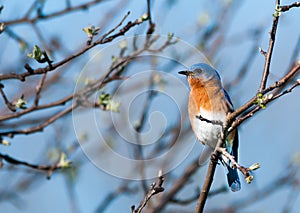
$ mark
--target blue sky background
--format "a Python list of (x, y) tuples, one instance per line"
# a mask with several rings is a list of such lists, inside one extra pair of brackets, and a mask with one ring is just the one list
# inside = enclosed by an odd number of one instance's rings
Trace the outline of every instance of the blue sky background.
[[(240, 145), (239, 154), (241, 164), (246, 166), (258, 161), (262, 166), (255, 174), (255, 179), (252, 184), (248, 185), (242, 180), (242, 192), (221, 194), (208, 200), (207, 209), (214, 209), (216, 205), (226, 207), (240, 199), (256, 193), (273, 180), (284, 172), (293, 155), (300, 152), (299, 112), (300, 104), (298, 87), (293, 92), (270, 105), (240, 127)], [(192, 1), (154, 1), (152, 18), (156, 24), (156, 33), (165, 35), (172, 32), (183, 41), (193, 46), (197, 46), (197, 21), (204, 12), (208, 12), (211, 20), (217, 12), (216, 4), (221, 4), (225, 1)], [(58, 172), (53, 175), (49, 182), (44, 178), (37, 178), (31, 189), (17, 195), (16, 203), (7, 202), (3, 199), (0, 203), (1, 212), (73, 212), (67, 187), (70, 182), (63, 173)], [(110, 0), (98, 5), (86, 11), (81, 11), (46, 21), (40, 21), (38, 25), (47, 39), (54, 35), (58, 36), (68, 50), (64, 53), (54, 55), (54, 60), (59, 60), (76, 51), (85, 44), (86, 36), (81, 29), (91, 24), (97, 26), (101, 21), (102, 15), (117, 5), (119, 1)], [(81, 212), (94, 212), (97, 207), (107, 193), (117, 188), (121, 180), (104, 172), (92, 163), (80, 149), (71, 157), (74, 164), (80, 165), (74, 186), (75, 202)], [(20, 159), (25, 159), (31, 162), (47, 162), (47, 156), (43, 156), (46, 150), (54, 146), (54, 141), (61, 141), (65, 148), (74, 141), (75, 135), (72, 125), (72, 119), (68, 118), (64, 122), (63, 135), (60, 139), (53, 136), (57, 129), (48, 127), (44, 132), (28, 136), (18, 136), (11, 140), (13, 146), (7, 147), (0, 147), (1, 153), (7, 153)], [(241, 1), (234, 15), (233, 20), (225, 37), (229, 39), (235, 35), (240, 35), (247, 30), (260, 26), (264, 28), (259, 46), (266, 50), (268, 45), (269, 31), (271, 27), (275, 1)], [(282, 76), (290, 62), (290, 58), (294, 47), (300, 34), (300, 8), (282, 14), (279, 24), (269, 83), (273, 82)], [(214, 64), (219, 71), (224, 83), (231, 82), (236, 75), (253, 41), (248, 37), (242, 37), (240, 42), (220, 48)], [(258, 53), (249, 73), (237, 87), (231, 88), (230, 93), (234, 103), (238, 107), (254, 95), (257, 90), (263, 69), (264, 57)], [(22, 64), (16, 63), (15, 59), (21, 57), (26, 58), (26, 52), (20, 52), (18, 44), (3, 33), (0, 37), (0, 69), (23, 70)], [(282, 188), (265, 199), (252, 205), (240, 212), (281, 212), (290, 191)], [(75, 65), (71, 65), (64, 77), (71, 80), (65, 87), (61, 89), (62, 93), (74, 90), (74, 83), (87, 62), (96, 52), (109, 45), (103, 45), (92, 50), (79, 60)], [(5, 169), (0, 170), (0, 191), (10, 187), (24, 178), (23, 176), (35, 178), (31, 171), (23, 168), (15, 167), (11, 173)], [(28, 1), (12, 1), (5, 0), (0, 3), (5, 6), (0, 16), (0, 21), (20, 18), (29, 5)], [(113, 25), (119, 21), (127, 11), (132, 12), (127, 20), (134, 20), (146, 12), (146, 1), (133, 0), (127, 3), (114, 18)], [(131, 205), (139, 203), (142, 195), (138, 193), (131, 196), (122, 196), (110, 205), (106, 212), (129, 212)], [(35, 34), (29, 25), (16, 25), (12, 29), (26, 38), (30, 46), (36, 44)], [(189, 197), (196, 183), (202, 184), (206, 173), (206, 169), (202, 169), (192, 178), (194, 183), (178, 194)], [(174, 170), (174, 174), (181, 174), (182, 170), (200, 151), (202, 146), (196, 142), (188, 157)], [(64, 7), (64, 1), (47, 1), (44, 13), (46, 14)], [(224, 170), (220, 167), (217, 171), (213, 188), (224, 184), (225, 179)], [(176, 75), (178, 69), (167, 71), (181, 82), (186, 85), (185, 79)], [(128, 32), (127, 36), (143, 32), (143, 26)], [(294, 207), (292, 213), (300, 208), (300, 197), (298, 196)], [(9, 82), (7, 88), (14, 88), (14, 82)], [(168, 106), (164, 103), (161, 110), (168, 110)], [(194, 145), (195, 139), (192, 134), (189, 138)], [(188, 209), (194, 209), (195, 203), (189, 205)], [(293, 1), (281, 1), (283, 5)], [(49, 92), (49, 99), (55, 98)], [(111, 28), (109, 24), (103, 31)], [(84, 1), (72, 1), (77, 4)], [(168, 2), (175, 2), (169, 7)], [(165, 114), (168, 119), (172, 115)], [(182, 101), (187, 99), (183, 96)]]

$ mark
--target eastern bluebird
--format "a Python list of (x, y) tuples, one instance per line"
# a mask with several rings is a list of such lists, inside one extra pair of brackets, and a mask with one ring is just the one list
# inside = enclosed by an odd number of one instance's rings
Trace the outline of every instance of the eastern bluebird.
[[(191, 125), (194, 132), (200, 142), (205, 145), (204, 149), (199, 159), (199, 166), (203, 165), (207, 160), (214, 150), (218, 141), (221, 136), (222, 127), (219, 125), (208, 121), (211, 121), (219, 121), (224, 123), (226, 121), (226, 117), (228, 113), (233, 111), (233, 105), (228, 94), (222, 86), (220, 77), (217, 71), (209, 65), (203, 63), (199, 63), (191, 66), (188, 70), (179, 72), (179, 74), (187, 75), (187, 79), (190, 86), (190, 91), (188, 107), (188, 111)], [(227, 177), (229, 185), (232, 191), (237, 191), (241, 188), (237, 170), (236, 168), (232, 168), (228, 159), (223, 158), (222, 162), (226, 167), (228, 171)], [(235, 157), (236, 162), (238, 159), (238, 134), (237, 130), (233, 130), (226, 138), (226, 151)], [(200, 116), (207, 120), (207, 121), (199, 118)]]

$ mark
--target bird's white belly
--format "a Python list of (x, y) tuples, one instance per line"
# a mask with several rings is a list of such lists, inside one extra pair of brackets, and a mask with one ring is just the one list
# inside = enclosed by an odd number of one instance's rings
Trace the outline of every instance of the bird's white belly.
[[(195, 133), (197, 137), (201, 142), (210, 146), (214, 149), (216, 145), (218, 140), (221, 136), (221, 130), (222, 130), (221, 126), (217, 124), (213, 124), (205, 121), (201, 121), (201, 120), (195, 117), (192, 122), (193, 122), (193, 128)], [(201, 116), (206, 119), (212, 121), (220, 121), (225, 122), (226, 120), (226, 115), (222, 114), (211, 113), (201, 109), (200, 112)]]

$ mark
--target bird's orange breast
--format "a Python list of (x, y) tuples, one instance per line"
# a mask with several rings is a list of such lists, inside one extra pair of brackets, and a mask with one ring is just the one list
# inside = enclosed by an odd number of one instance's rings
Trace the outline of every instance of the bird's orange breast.
[(219, 82), (213, 80), (207, 81), (206, 80), (205, 84), (199, 79), (189, 78), (188, 81), (191, 89), (189, 99), (189, 114), (190, 118), (193, 118), (201, 112), (201, 110), (209, 111), (214, 112), (223, 111), (226, 115), (230, 110), (230, 106), (228, 106), (226, 99), (222, 90), (222, 88)]
[(205, 84), (199, 79), (197, 79), (189, 78), (188, 81), (191, 89), (189, 99), (189, 106), (190, 110), (188, 111), (195, 112), (197, 115), (200, 110), (200, 108), (207, 111), (211, 111), (213, 106), (213, 98), (220, 89), (213, 81), (205, 82)]

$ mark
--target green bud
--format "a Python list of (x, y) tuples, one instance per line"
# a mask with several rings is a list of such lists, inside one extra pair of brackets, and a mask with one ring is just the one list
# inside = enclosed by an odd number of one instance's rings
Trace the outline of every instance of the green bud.
[(26, 42), (22, 41), (19, 42), (21, 52), (24, 52), (26, 50), (27, 46)]
[(293, 154), (292, 159), (292, 163), (298, 166), (300, 165), (300, 152), (295, 152), (297, 153)]
[(43, 53), (39, 47), (40, 46), (35, 45), (33, 50), (32, 53), (28, 53), (27, 56), (34, 59), (39, 62), (42, 62), (43, 60), (42, 55), (43, 57)]
[(198, 22), (200, 26), (204, 26), (208, 24), (211, 20), (211, 19), (210, 15), (206, 12), (205, 12), (201, 14), (200, 15), (198, 19)]
[(248, 169), (252, 171), (256, 170), (260, 168), (260, 164), (258, 163), (254, 163), (256, 164), (251, 165)]
[(143, 22), (149, 19), (149, 17), (147, 13), (145, 13), (140, 17), (139, 21), (140, 19), (140, 22)]
[(105, 107), (110, 103), (111, 99), (111, 98), (110, 94), (106, 93), (103, 92), (100, 96), (99, 94), (99, 101), (100, 105), (105, 106)]
[(24, 95), (22, 95), (17, 101), (15, 104), (16, 107), (22, 109), (26, 109), (27, 108), (26, 103), (27, 105), (27, 101), (24, 99)]
[(117, 57), (113, 55), (112, 58), (112, 62), (116, 62), (117, 61)]
[(278, 3), (275, 8), (275, 11), (273, 15), (275, 17), (280, 17), (281, 13), (282, 10), (280, 5)]
[(137, 121), (134, 121), (134, 125), (133, 125), (135, 129), (137, 129), (141, 128), (141, 122), (139, 120), (135, 120)]
[(5, 30), (6, 26), (4, 23), (0, 23), (0, 34)]
[(153, 82), (157, 85), (158, 89), (159, 92), (163, 92), (165, 88), (166, 84), (167, 86), (167, 81), (164, 80), (160, 74), (154, 74), (153, 77)]
[(96, 27), (92, 25), (91, 26), (83, 28), (83, 30), (87, 35), (88, 37), (92, 37), (96, 35), (98, 35), (98, 33), (100, 29), (101, 28)]
[(257, 93), (257, 98), (253, 103), (258, 105), (263, 109), (267, 108), (266, 107), (266, 102), (268, 98), (269, 97), (265, 96), (261, 93), (259, 93), (258, 95)]
[(173, 38), (174, 37), (174, 33), (170, 33), (169, 31), (168, 36), (168, 38), (169, 40)]
[(107, 108), (107, 110), (109, 110), (113, 112), (119, 112), (119, 107), (120, 109), (121, 103), (120, 102), (116, 102), (112, 100), (109, 104)]
[(6, 140), (2, 140), (1, 143), (2, 145), (6, 146), (10, 146), (12, 144), (10, 142)]
[(67, 159), (67, 155), (63, 152), (62, 152), (60, 157), (59, 164), (61, 168), (69, 168), (71, 165), (71, 161)]
[(104, 110), (108, 110), (114, 112), (119, 112), (119, 110), (121, 103), (119, 102), (113, 101), (110, 94), (106, 93), (103, 92), (99, 97), (98, 96), (100, 106), (102, 106)]
[(119, 45), (120, 49), (126, 49), (127, 47), (127, 43), (126, 39), (124, 39), (119, 43), (118, 47)]
[(254, 178), (255, 177), (251, 175), (246, 178), (245, 179), (247, 184), (250, 184)]

